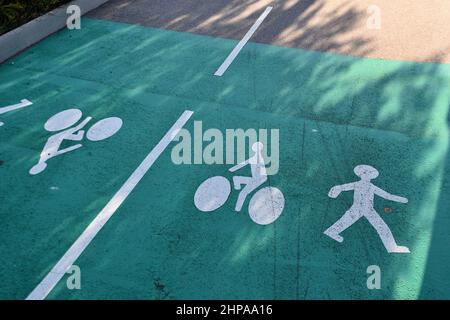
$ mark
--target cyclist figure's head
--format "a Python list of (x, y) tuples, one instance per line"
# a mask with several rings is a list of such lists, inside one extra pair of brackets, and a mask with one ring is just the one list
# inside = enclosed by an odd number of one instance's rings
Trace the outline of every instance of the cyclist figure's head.
[(263, 143), (259, 142), (255, 142), (252, 146), (252, 150), (256, 153), (263, 152), (261, 151), (265, 148), (264, 147)]

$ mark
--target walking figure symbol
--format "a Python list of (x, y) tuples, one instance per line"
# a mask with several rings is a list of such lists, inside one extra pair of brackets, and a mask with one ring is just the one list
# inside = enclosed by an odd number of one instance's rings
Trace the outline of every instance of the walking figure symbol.
[[(64, 149), (60, 149), (63, 142), (67, 140), (76, 141), (80, 141), (84, 138), (85, 132), (83, 129), (93, 118), (89, 116), (76, 126), (74, 126), (82, 117), (82, 112), (78, 109), (68, 109), (54, 115), (45, 123), (44, 127), (47, 131), (52, 132), (61, 131), (51, 136), (47, 141), (41, 153), (38, 163), (30, 169), (29, 174), (34, 175), (38, 174), (46, 169), (48, 160), (55, 157), (82, 147), (82, 144), (75, 144)], [(117, 117), (110, 117), (99, 121), (92, 126), (86, 133), (86, 138), (91, 141), (98, 141), (106, 139), (110, 137), (119, 131), (122, 125), (122, 120)]]
[(340, 219), (324, 232), (329, 237), (339, 242), (344, 240), (340, 233), (348, 228), (361, 218), (365, 217), (375, 229), (380, 237), (386, 249), (390, 253), (410, 253), (409, 249), (404, 246), (398, 246), (392, 233), (388, 226), (374, 209), (374, 196), (377, 195), (385, 199), (401, 203), (407, 203), (409, 199), (399, 196), (393, 195), (372, 184), (371, 180), (379, 176), (379, 172), (374, 168), (367, 165), (359, 165), (354, 168), (354, 173), (362, 179), (356, 182), (334, 186), (329, 192), (328, 196), (332, 198), (337, 198), (342, 191), (354, 191), (354, 201), (351, 207)]

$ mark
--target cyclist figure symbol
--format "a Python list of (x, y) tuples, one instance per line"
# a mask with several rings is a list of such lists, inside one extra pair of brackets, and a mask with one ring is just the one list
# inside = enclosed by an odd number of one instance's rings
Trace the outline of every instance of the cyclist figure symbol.
[[(267, 181), (267, 174), (264, 159), (262, 155), (262, 151), (264, 146), (261, 142), (257, 142), (252, 145), (252, 149), (255, 154), (247, 160), (229, 169), (230, 172), (234, 172), (246, 166), (246, 165), (250, 165), (251, 169), (252, 177), (240, 176), (234, 176), (233, 178), (234, 188), (240, 191), (236, 205), (235, 210), (237, 212), (241, 211), (244, 202), (248, 194), (249, 194), (265, 182)], [(241, 187), (242, 185), (246, 186), (241, 190)]]
[[(251, 193), (267, 181), (267, 173), (264, 160), (262, 153), (264, 146), (262, 142), (257, 142), (252, 145), (253, 156), (229, 169), (230, 172), (234, 172), (248, 165), (250, 166), (252, 175), (251, 177), (245, 176), (234, 176), (233, 181), (234, 189), (240, 191), (235, 208), (235, 212), (240, 212), (247, 197)], [(282, 193), (279, 189), (272, 187), (264, 187), (254, 194), (249, 203), (248, 211), (251, 218), (256, 224), (266, 225), (274, 222), (281, 214), (284, 208), (284, 197)], [(231, 188), (230, 183), (227, 178), (220, 176), (215, 176), (206, 180), (198, 187), (194, 197), (194, 203), (199, 210), (205, 212), (211, 212), (221, 207), (227, 200), (231, 192)]]
[[(76, 126), (74, 126), (82, 117), (82, 112), (78, 109), (68, 109), (54, 115), (45, 123), (44, 127), (47, 131), (52, 132), (61, 131), (49, 137), (40, 155), (38, 163), (30, 169), (29, 173), (32, 175), (38, 174), (46, 169), (48, 160), (52, 158), (66, 153), (82, 147), (82, 144), (76, 144), (63, 149), (60, 148), (64, 141), (68, 140), (75, 141), (81, 141), (84, 137), (85, 133), (83, 129), (93, 117), (88, 117)], [(86, 136), (89, 141), (98, 141), (106, 139), (115, 134), (122, 127), (122, 119), (115, 117), (110, 117), (97, 122), (87, 131)]]

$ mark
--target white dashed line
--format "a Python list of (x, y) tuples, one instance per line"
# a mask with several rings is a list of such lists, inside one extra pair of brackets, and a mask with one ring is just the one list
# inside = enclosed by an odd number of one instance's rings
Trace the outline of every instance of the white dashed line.
[(243, 38), (237, 45), (214, 74), (216, 76), (222, 76), (237, 56), (242, 49), (252, 36), (257, 29), (262, 23), (267, 16), (273, 8), (273, 7), (270, 6), (266, 8), (266, 9), (253, 25)]

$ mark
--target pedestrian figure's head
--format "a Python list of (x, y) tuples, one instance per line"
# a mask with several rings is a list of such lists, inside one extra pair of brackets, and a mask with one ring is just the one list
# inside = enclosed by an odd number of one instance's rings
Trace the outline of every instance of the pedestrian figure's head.
[(379, 174), (378, 170), (371, 166), (367, 165), (359, 165), (354, 168), (354, 173), (363, 180), (369, 181), (376, 178)]
[(264, 147), (263, 143), (259, 142), (255, 142), (252, 146), (252, 150), (256, 153), (261, 153), (264, 148)]
[(77, 109), (68, 109), (54, 115), (49, 119), (47, 121), (44, 126), (45, 129), (52, 132), (66, 129), (77, 123), (81, 119), (82, 115), (81, 110)]

